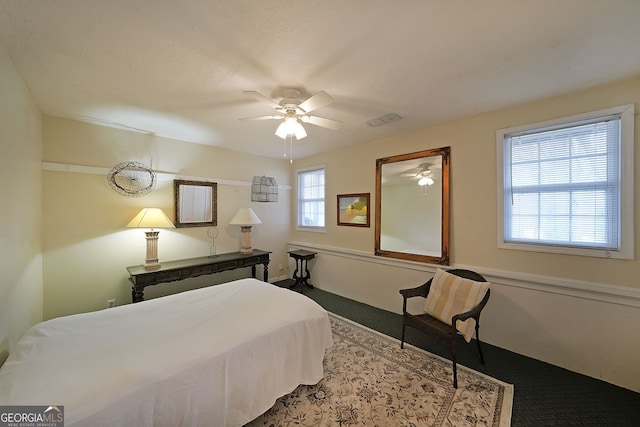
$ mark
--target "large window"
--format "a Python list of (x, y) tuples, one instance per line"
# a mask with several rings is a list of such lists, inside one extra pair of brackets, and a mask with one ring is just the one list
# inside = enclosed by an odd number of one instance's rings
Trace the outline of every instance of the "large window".
[(325, 168), (322, 166), (309, 169), (301, 170), (297, 172), (297, 187), (298, 191), (297, 218), (297, 225), (298, 229), (302, 229), (320, 231), (324, 231), (325, 227)]
[(633, 259), (633, 105), (619, 107), (542, 123), (501, 130), (497, 132), (499, 190), (499, 215), (498, 246), (503, 248)]

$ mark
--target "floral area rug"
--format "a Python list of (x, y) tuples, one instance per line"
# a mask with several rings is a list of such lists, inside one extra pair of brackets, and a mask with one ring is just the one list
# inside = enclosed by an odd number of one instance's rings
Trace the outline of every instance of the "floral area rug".
[(372, 426), (385, 427), (408, 426), (484, 426), (503, 427), (510, 426), (513, 395), (513, 386), (464, 367), (458, 364), (458, 390), (453, 388), (451, 362), (412, 346), (405, 344), (405, 350), (400, 349), (399, 341), (337, 316), (330, 315), (334, 344), (326, 352), (324, 362), (324, 377), (318, 384), (310, 386), (302, 385), (289, 394), (278, 399), (272, 408), (247, 426)]

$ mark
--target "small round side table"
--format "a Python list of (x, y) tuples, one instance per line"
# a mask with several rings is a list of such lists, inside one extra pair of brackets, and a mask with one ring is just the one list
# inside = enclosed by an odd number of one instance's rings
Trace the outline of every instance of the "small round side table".
[(296, 281), (289, 287), (290, 289), (300, 284), (305, 285), (310, 288), (314, 288), (313, 285), (308, 282), (310, 278), (310, 273), (308, 269), (308, 261), (314, 258), (317, 253), (308, 250), (298, 249), (300, 250), (288, 251), (289, 256), (294, 259), (296, 263), (296, 268), (293, 275), (293, 279)]

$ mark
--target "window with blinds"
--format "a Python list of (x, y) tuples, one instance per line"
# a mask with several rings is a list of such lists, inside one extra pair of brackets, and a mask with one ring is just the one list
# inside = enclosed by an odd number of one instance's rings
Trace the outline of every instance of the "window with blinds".
[[(629, 124), (622, 121), (630, 120), (633, 127), (633, 105), (621, 108), (563, 119), (552, 122), (498, 131), (499, 154), (502, 158), (499, 172), (502, 177), (501, 214), (502, 226), (499, 231), (499, 246), (520, 249), (519, 244), (530, 250), (559, 252), (587, 254), (594, 252), (598, 256), (613, 256), (624, 258), (629, 241), (622, 238), (629, 223), (623, 221), (627, 192), (633, 200), (632, 181), (628, 170), (623, 170), (623, 154), (633, 150), (633, 131), (626, 141), (622, 136), (628, 132)], [(633, 216), (633, 202), (631, 202), (631, 216)]]
[(325, 171), (324, 167), (320, 167), (307, 170), (297, 171), (298, 194), (297, 225), (298, 229), (306, 229), (310, 230), (323, 231), (325, 226)]

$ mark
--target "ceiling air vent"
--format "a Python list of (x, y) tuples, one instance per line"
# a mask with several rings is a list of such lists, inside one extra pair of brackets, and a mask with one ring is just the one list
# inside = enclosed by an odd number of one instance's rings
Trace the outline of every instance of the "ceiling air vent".
[(391, 113), (372, 119), (366, 122), (369, 126), (374, 127), (379, 126), (400, 120), (402, 117), (395, 113)]

